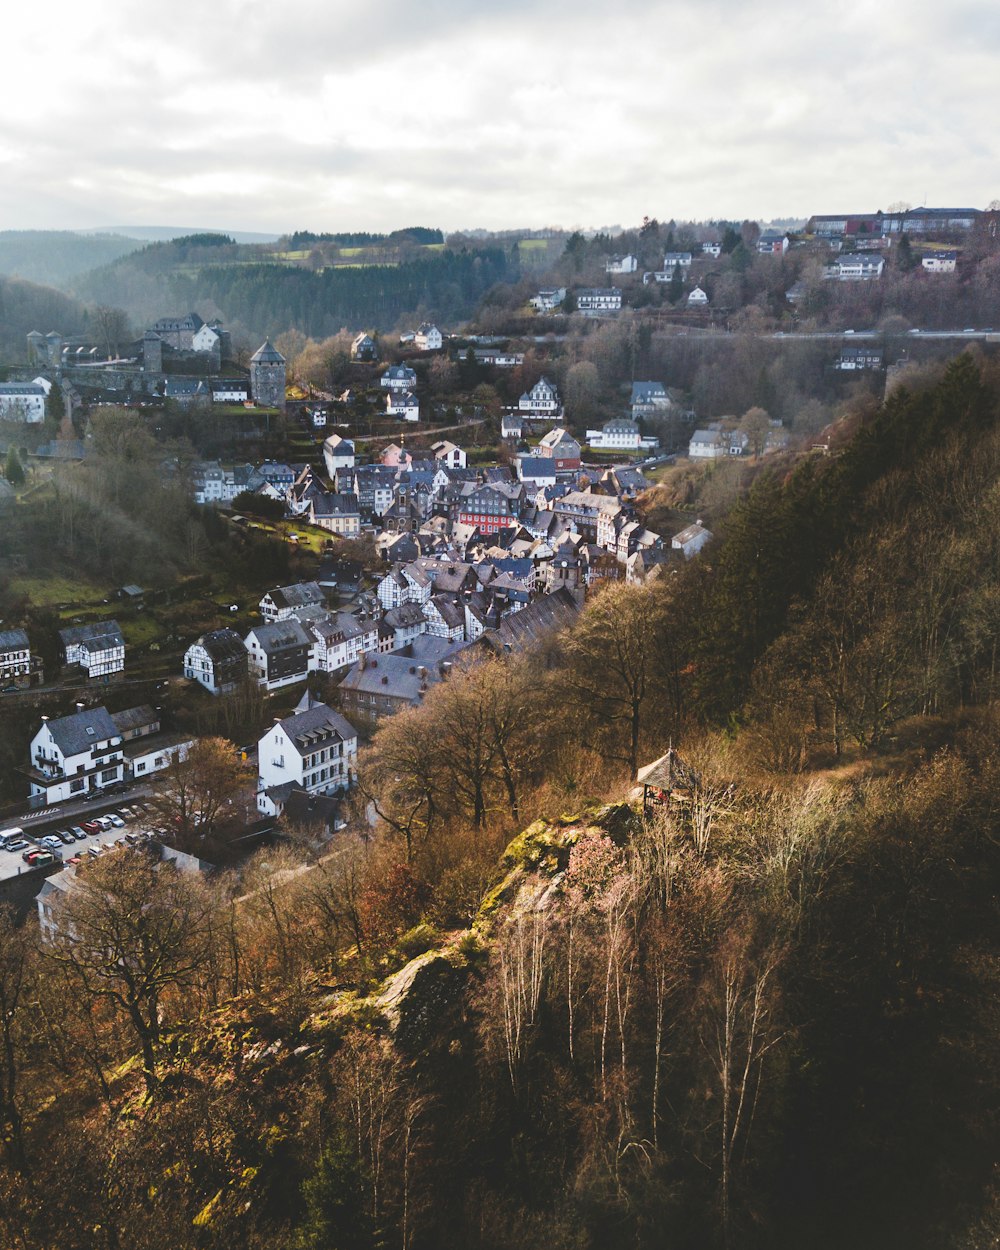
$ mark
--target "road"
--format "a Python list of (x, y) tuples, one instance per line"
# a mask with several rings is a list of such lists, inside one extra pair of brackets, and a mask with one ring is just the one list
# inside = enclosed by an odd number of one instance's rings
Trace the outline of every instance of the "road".
[[(50, 808), (31, 813), (18, 820), (10, 819), (3, 828), (9, 828), (16, 825), (22, 828), (30, 841), (35, 842), (47, 834), (92, 820), (108, 811), (115, 811), (136, 801), (137, 793), (120, 796), (117, 806), (107, 803), (79, 805), (83, 808), (74, 815), (61, 806), (55, 816)], [(154, 817), (147, 813), (127, 821), (125, 826), (90, 834), (83, 840), (77, 840), (71, 845), (61, 845), (59, 851), (65, 863), (70, 857), (83, 854), (91, 847), (109, 848), (127, 832), (134, 832), (148, 828)], [(24, 850), (11, 851), (0, 848), (0, 882), (32, 871), (23, 859)]]

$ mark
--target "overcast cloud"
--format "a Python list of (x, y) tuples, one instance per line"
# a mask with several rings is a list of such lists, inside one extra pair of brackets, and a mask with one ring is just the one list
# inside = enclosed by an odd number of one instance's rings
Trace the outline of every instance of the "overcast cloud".
[(20, 5), (5, 16), (4, 108), (0, 112), (0, 225), (11, 229), (173, 224), (252, 230), (392, 228), (413, 224), (465, 227), (634, 224), (643, 218), (770, 217), (885, 207), (893, 201), (983, 207), (1000, 193), (1000, 139), (992, 117), (1000, 43), (1000, 13), (994, 0), (847, 0), (837, 5), (786, 0), (751, 5), (742, 0), (627, 0), (615, 5), (583, 0), (515, 0), (489, 7), (464, 0), (385, 0), (374, 6), (306, 1), (217, 0), (211, 5), (102, 0), (88, 7), (54, 0), (35, 11)]

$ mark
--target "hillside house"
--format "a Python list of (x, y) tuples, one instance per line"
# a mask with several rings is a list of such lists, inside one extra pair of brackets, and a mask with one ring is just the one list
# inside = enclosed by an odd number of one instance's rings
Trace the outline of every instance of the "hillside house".
[(358, 733), (345, 718), (325, 704), (313, 700), (306, 695), (294, 714), (277, 721), (258, 741), (258, 777), (257, 808), (264, 815), (280, 816), (294, 790), (303, 791), (312, 795), (331, 795), (344, 792), (350, 787), (357, 754)]
[(826, 264), (823, 273), (824, 279), (846, 281), (873, 280), (880, 278), (885, 266), (885, 257), (871, 253), (855, 253), (843, 253), (833, 261)]
[(31, 797), (48, 805), (84, 796), (122, 782), (125, 774), (125, 766), (122, 736), (107, 710), (102, 706), (91, 709), (81, 709), (72, 715), (51, 720), (46, 717), (30, 744), (28, 777)]
[(33, 383), (1, 382), (0, 387), (0, 420), (36, 424), (43, 422), (45, 418), (46, 392), (41, 385)]
[(244, 639), (244, 645), (249, 654), (249, 669), (251, 677), (267, 690), (271, 691), (305, 680), (311, 665), (313, 640), (306, 632), (301, 622), (293, 617), (254, 627)]
[(355, 445), (353, 440), (332, 433), (323, 443), (323, 457), (328, 477), (333, 481), (339, 469), (352, 469), (355, 464)]
[(686, 302), (689, 307), (707, 307), (709, 303), (709, 298), (706, 292), (699, 286), (695, 286), (688, 294)]
[(381, 386), (390, 390), (405, 392), (413, 391), (417, 383), (416, 371), (405, 365), (394, 365), (387, 368), (381, 376), (380, 381)]
[(608, 274), (630, 274), (635, 272), (638, 268), (638, 258), (631, 254), (621, 256), (612, 256), (607, 259), (605, 265), (605, 269)]
[(958, 253), (954, 250), (937, 250), (923, 253), (921, 257), (921, 266), (924, 271), (932, 273), (954, 273), (957, 265)]
[(415, 394), (409, 391), (390, 389), (386, 396), (386, 415), (392, 418), (409, 422), (418, 422), (420, 417), (419, 402)]
[(294, 612), (305, 607), (325, 607), (325, 594), (317, 582), (304, 582), (276, 588), (266, 593), (259, 603), (259, 609), (264, 620), (273, 623), (291, 618)]
[(610, 288), (582, 288), (575, 293), (577, 310), (583, 315), (588, 316), (617, 313), (622, 309), (622, 292), (618, 287)]
[(534, 418), (555, 415), (561, 412), (561, 401), (556, 387), (544, 375), (529, 391), (521, 395), (518, 404), (519, 413), (524, 417)]
[(369, 333), (361, 332), (353, 339), (350, 351), (351, 359), (356, 362), (374, 362), (378, 360), (378, 348), (375, 340)]
[(553, 459), (557, 472), (569, 472), (579, 469), (581, 465), (581, 446), (563, 427), (556, 427), (548, 432), (540, 441), (536, 449), (536, 455)]
[(183, 667), (183, 677), (196, 681), (214, 696), (230, 692), (246, 679), (248, 672), (248, 658), (246, 649), (240, 636), (235, 630), (225, 628), (207, 633), (194, 641), (185, 652)]
[(442, 440), (432, 444), (430, 450), (434, 453), (435, 460), (450, 468), (467, 468), (467, 455), (464, 450), (450, 441)]
[(124, 670), (125, 662), (125, 640), (116, 620), (105, 620), (60, 630), (59, 635), (64, 661), (67, 665), (78, 664), (91, 679), (107, 678)]
[(32, 663), (29, 639), (27, 633), (20, 629), (0, 631), (0, 685), (5, 688), (11, 686), (21, 687), (30, 684)]
[(566, 288), (541, 289), (528, 303), (539, 313), (547, 313), (555, 311), (562, 307), (566, 298)]
[(698, 553), (705, 544), (710, 541), (713, 536), (711, 531), (704, 527), (699, 520), (674, 535), (671, 540), (671, 548), (679, 552), (688, 560)]
[(782, 255), (788, 251), (789, 245), (789, 239), (786, 233), (778, 229), (769, 228), (762, 231), (758, 238), (757, 245), (758, 254), (769, 254)]
[(443, 336), (440, 330), (433, 324), (424, 321), (418, 328), (414, 335), (413, 344), (419, 351), (436, 351), (441, 350), (443, 343)]

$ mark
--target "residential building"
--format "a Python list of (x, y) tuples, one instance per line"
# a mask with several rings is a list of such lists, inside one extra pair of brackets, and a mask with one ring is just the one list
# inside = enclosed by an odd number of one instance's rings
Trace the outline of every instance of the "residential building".
[(375, 340), (369, 333), (361, 332), (353, 339), (350, 351), (351, 359), (357, 362), (373, 362), (378, 360), (378, 348)]
[(125, 640), (116, 620), (105, 620), (60, 630), (59, 634), (65, 665), (78, 664), (86, 673), (89, 678), (106, 678), (125, 669)]
[(692, 254), (689, 252), (669, 252), (664, 255), (663, 269), (671, 278), (676, 267), (679, 267), (683, 273), (690, 269), (692, 262)]
[(412, 392), (395, 389), (390, 389), (386, 396), (386, 416), (409, 422), (418, 422), (420, 416), (418, 399)]
[(295, 611), (307, 607), (325, 607), (326, 602), (324, 592), (316, 582), (306, 582), (280, 587), (266, 593), (259, 603), (259, 609), (264, 620), (268, 622), (277, 622), (291, 618)]
[(405, 365), (394, 365), (387, 368), (380, 377), (380, 385), (384, 388), (406, 392), (411, 391), (415, 388), (417, 381), (416, 371)]
[[(406, 651), (361, 657), (338, 686), (341, 703), (347, 715), (360, 725), (371, 727), (382, 717), (394, 714), (408, 707), (419, 706), (430, 687), (443, 679), (451, 668), (448, 660), (431, 661), (408, 654), (415, 644), (411, 644)], [(444, 655), (453, 654), (458, 648), (444, 639), (434, 639)]]
[(544, 375), (529, 391), (521, 395), (518, 404), (518, 408), (522, 417), (534, 418), (555, 415), (561, 412), (561, 401), (556, 387)]
[(43, 422), (45, 417), (46, 391), (40, 384), (31, 383), (1, 382), (0, 387), (0, 420), (21, 422), (35, 424)]
[(524, 361), (524, 353), (494, 348), (474, 349), (474, 357), (477, 364), (496, 367), (509, 368), (520, 367)]
[(350, 787), (357, 754), (358, 735), (356, 730), (343, 716), (326, 705), (312, 700), (306, 695), (294, 714), (277, 721), (258, 741), (258, 810), (267, 815), (280, 815), (294, 790), (304, 791), (309, 794), (331, 795), (345, 791)]
[(884, 365), (884, 354), (882, 349), (873, 345), (852, 345), (843, 347), (837, 360), (834, 365), (835, 369), (842, 371), (850, 371), (874, 369), (882, 369)]
[(620, 311), (622, 306), (622, 291), (618, 288), (582, 288), (575, 293), (577, 310), (584, 315), (593, 316)]
[(360, 535), (361, 519), (360, 507), (357, 495), (352, 492), (341, 493), (321, 491), (316, 491), (310, 495), (308, 512), (310, 523), (331, 533), (344, 538), (356, 538)]
[(556, 311), (562, 307), (566, 298), (566, 288), (541, 289), (537, 295), (529, 299), (529, 304), (539, 313), (546, 313)]
[(31, 799), (42, 800), (47, 805), (81, 797), (122, 782), (125, 774), (125, 767), (122, 737), (111, 716), (103, 706), (90, 709), (83, 709), (71, 715), (53, 720), (44, 717), (41, 727), (32, 740), (29, 751), (30, 763), (28, 771)]
[(499, 483), (463, 483), (453, 506), (453, 520), (465, 525), (475, 526), (484, 534), (493, 534), (515, 522), (520, 508), (521, 494), (520, 487), (515, 488)]
[(696, 286), (689, 292), (686, 303), (690, 307), (706, 307), (709, 303), (709, 299), (707, 294), (700, 286)]
[(254, 627), (243, 641), (249, 655), (249, 674), (269, 692), (305, 679), (310, 669), (313, 640), (299, 620), (293, 617)]
[(434, 351), (442, 349), (443, 337), (441, 331), (433, 324), (424, 321), (419, 327), (414, 336), (414, 346), (421, 351)]
[(323, 442), (323, 454), (327, 475), (331, 481), (335, 479), (338, 469), (352, 469), (355, 464), (355, 446), (353, 440), (345, 438), (337, 434), (332, 434)]
[(450, 468), (467, 468), (467, 455), (464, 450), (450, 441), (442, 440), (432, 444), (430, 450), (434, 453), (435, 460)]
[(502, 414), (501, 423), (501, 438), (505, 441), (518, 441), (522, 438), (523, 426), (522, 417), (518, 411), (506, 411)]
[(783, 255), (789, 248), (789, 237), (783, 230), (769, 228), (762, 231), (758, 238), (757, 249), (760, 254), (772, 254)]
[(921, 257), (921, 266), (925, 271), (933, 273), (953, 273), (956, 269), (958, 254), (956, 250), (937, 250), (923, 253)]
[(25, 686), (30, 683), (32, 663), (29, 639), (27, 633), (20, 629), (0, 631), (0, 683), (3, 687), (14, 686)]
[(719, 258), (721, 255), (721, 243), (717, 242), (707, 241), (701, 244), (702, 253), (713, 258)]
[[(614, 418), (604, 423), (600, 430), (591, 429), (587, 431), (587, 443), (590, 448), (597, 450), (615, 450), (638, 451), (643, 441), (637, 423), (629, 418)], [(659, 443), (657, 439), (647, 440), (653, 445)]]
[(355, 466), (353, 478), (353, 493), (357, 496), (362, 518), (366, 521), (383, 516), (393, 502), (396, 470), (392, 467), (380, 465)]
[(213, 695), (220, 695), (234, 690), (248, 676), (248, 655), (242, 639), (234, 629), (225, 628), (204, 634), (188, 647), (184, 657), (183, 676), (196, 681)]
[(581, 468), (581, 446), (563, 427), (556, 427), (548, 432), (540, 441), (536, 449), (537, 455), (554, 459), (557, 472), (568, 472)]
[(302, 623), (313, 640), (311, 667), (316, 671), (329, 674), (338, 672), (354, 663), (362, 653), (376, 650), (378, 646), (378, 620), (374, 617), (363, 617), (344, 612), (317, 614), (305, 611), (302, 615)]
[(672, 536), (671, 545), (673, 550), (680, 551), (687, 560), (693, 557), (713, 536), (711, 531), (701, 525), (701, 521), (699, 520)]
[(638, 265), (638, 260), (632, 253), (624, 256), (614, 256), (610, 257), (606, 260), (605, 267), (606, 272), (610, 274), (630, 274), (636, 272)]
[(652, 416), (665, 411), (671, 406), (671, 401), (663, 383), (656, 381), (633, 381), (630, 400), (631, 414), (634, 420), (646, 416)]
[(824, 265), (824, 278), (843, 281), (862, 280), (871, 280), (880, 278), (885, 266), (884, 257), (870, 253), (855, 253), (843, 253), (833, 261)]

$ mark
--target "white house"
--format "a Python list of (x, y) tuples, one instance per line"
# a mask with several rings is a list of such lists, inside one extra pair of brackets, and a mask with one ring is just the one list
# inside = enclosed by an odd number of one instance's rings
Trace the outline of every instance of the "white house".
[(337, 492), (315, 491), (310, 496), (308, 506), (309, 521), (312, 525), (344, 538), (355, 538), (359, 536), (361, 522), (359, 500), (354, 492)]
[(529, 391), (521, 395), (517, 406), (521, 414), (540, 417), (555, 415), (561, 412), (561, 402), (556, 386), (543, 376)]
[(845, 253), (824, 267), (824, 279), (847, 281), (858, 280), (871, 280), (880, 278), (885, 266), (884, 257), (872, 253)]
[(238, 379), (226, 379), (220, 378), (211, 380), (210, 385), (211, 398), (213, 403), (226, 404), (246, 404), (249, 398), (249, 388), (247, 383)]
[(584, 315), (598, 315), (602, 313), (612, 313), (620, 311), (622, 306), (622, 291), (618, 288), (583, 288), (576, 292), (576, 303), (578, 311)]
[(463, 449), (448, 440), (442, 440), (432, 444), (431, 449), (436, 461), (450, 468), (467, 468), (467, 455)]
[(713, 536), (711, 531), (704, 527), (699, 520), (673, 536), (671, 542), (672, 549), (682, 552), (685, 558), (689, 559), (696, 554)]
[(42, 386), (34, 383), (13, 383), (5, 382), (0, 384), (0, 420), (15, 421), (35, 424), (43, 422), (45, 417), (46, 392)]
[(365, 332), (361, 332), (352, 341), (350, 352), (352, 360), (362, 362), (369, 362), (378, 360), (378, 349), (374, 337)]
[(415, 370), (405, 365), (394, 365), (387, 368), (380, 377), (380, 385), (391, 390), (410, 391), (416, 386), (417, 379)]
[(707, 241), (701, 244), (702, 254), (717, 258), (721, 257), (721, 243), (717, 242)]
[(192, 338), (192, 349), (197, 352), (212, 353), (221, 343), (221, 337), (216, 328), (205, 322), (194, 334)]
[(663, 271), (672, 276), (674, 269), (679, 266), (684, 273), (691, 267), (693, 257), (690, 252), (669, 252), (665, 254), (663, 265)]
[(306, 607), (324, 607), (326, 602), (325, 594), (317, 582), (306, 582), (279, 587), (266, 593), (259, 602), (259, 609), (264, 620), (270, 622), (275, 622), (290, 619), (296, 610)]
[(105, 677), (124, 670), (125, 660), (125, 642), (120, 628), (115, 620), (106, 620), (60, 630), (59, 635), (66, 665), (77, 664), (86, 671), (88, 678)]
[(323, 456), (328, 477), (333, 481), (338, 469), (349, 469), (355, 466), (355, 446), (353, 441), (336, 434), (332, 434), (323, 442)]
[(125, 767), (122, 735), (105, 707), (98, 707), (53, 720), (43, 719), (43, 724), (31, 741), (29, 776), (31, 798), (42, 798), (47, 805), (86, 795), (123, 781)]
[(954, 273), (956, 268), (958, 252), (954, 250), (939, 250), (925, 253), (921, 256), (921, 266), (925, 271), (933, 273)]
[(615, 450), (638, 451), (642, 439), (636, 422), (628, 418), (614, 418), (604, 423), (600, 430), (591, 429), (587, 431), (587, 443), (590, 448), (597, 450)]
[(29, 639), (25, 631), (18, 629), (0, 631), (0, 682), (5, 686), (12, 684), (17, 685), (27, 685), (30, 678), (31, 668), (31, 656)]
[(295, 713), (278, 721), (258, 740), (258, 809), (265, 815), (280, 815), (291, 791), (298, 789), (313, 795), (331, 795), (343, 792), (349, 788), (357, 755), (357, 732), (345, 718), (325, 704), (315, 703), (306, 696)]
[(419, 402), (415, 394), (411, 392), (392, 389), (386, 394), (386, 414), (390, 417), (409, 422), (419, 422)]
[(786, 233), (778, 229), (768, 228), (760, 233), (757, 243), (757, 249), (760, 254), (774, 254), (783, 255), (789, 249), (789, 239)]
[(243, 641), (249, 656), (250, 675), (269, 692), (306, 679), (311, 666), (313, 641), (299, 621), (293, 618), (254, 627)]
[(183, 677), (196, 681), (212, 694), (217, 695), (231, 691), (247, 676), (248, 668), (247, 652), (239, 634), (231, 629), (226, 628), (210, 632), (200, 637), (188, 647), (184, 657)]
[(709, 302), (708, 294), (699, 286), (695, 286), (689, 293), (687, 297), (687, 302), (688, 306), (707, 306)]
[(689, 458), (706, 458), (710, 459), (744, 455), (749, 444), (749, 438), (747, 434), (739, 430), (725, 431), (714, 427), (706, 430), (696, 430), (689, 441)]
[(562, 306), (566, 297), (566, 287), (560, 288), (542, 289), (533, 297), (529, 300), (529, 304), (539, 313), (551, 312)]
[(349, 613), (340, 612), (327, 614), (315, 619), (306, 619), (302, 622), (314, 641), (310, 668), (325, 673), (335, 673), (355, 663), (362, 653), (377, 650), (379, 643), (378, 621), (374, 618), (363, 620)]
[(605, 265), (606, 272), (610, 274), (630, 274), (636, 272), (638, 265), (638, 260), (632, 253), (624, 256), (613, 256), (608, 258)]
[(414, 336), (414, 346), (420, 351), (430, 351), (441, 350), (443, 343), (443, 337), (441, 331), (433, 324), (424, 322), (419, 327)]
[(521, 440), (523, 428), (522, 419), (518, 411), (504, 411), (501, 420), (501, 439), (506, 440)]

